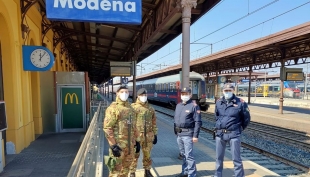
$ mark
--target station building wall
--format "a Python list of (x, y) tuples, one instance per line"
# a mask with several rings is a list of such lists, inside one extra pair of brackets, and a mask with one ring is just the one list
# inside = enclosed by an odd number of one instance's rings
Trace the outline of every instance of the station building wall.
[[(0, 0), (0, 59), (1, 64), (0, 71), (0, 100), (4, 100), (6, 105), (8, 128), (4, 133), (2, 140), (3, 155), (4, 154), (5, 142), (12, 142), (15, 146), (16, 153), (20, 153), (25, 148), (39, 135), (43, 133), (45, 128), (43, 122), (47, 122), (45, 118), (48, 107), (48, 99), (42, 99), (42, 87), (42, 78), (47, 74), (43, 72), (31, 72), (23, 70), (22, 49), (22, 45), (33, 45), (42, 46), (42, 41), (45, 43), (47, 48), (56, 54), (55, 63), (50, 71), (69, 71), (69, 68), (73, 69), (73, 66), (66, 57), (66, 53), (61, 54), (60, 51), (61, 42), (54, 51), (53, 40), (54, 34), (52, 30), (48, 31), (43, 40), (42, 39), (42, 16), (37, 4), (31, 7), (27, 12), (24, 20), (24, 24), (29, 27), (29, 32), (24, 34), (24, 38), (23, 38), (21, 26), (22, 21), (20, 0)], [(50, 131), (50, 125), (45, 130)], [(1, 161), (5, 162), (4, 157)]]

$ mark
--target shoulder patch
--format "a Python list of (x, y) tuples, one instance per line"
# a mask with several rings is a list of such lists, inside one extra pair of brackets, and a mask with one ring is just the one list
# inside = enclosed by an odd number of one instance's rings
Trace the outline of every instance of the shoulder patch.
[(192, 100), (192, 103), (195, 105), (193, 106), (197, 106), (197, 104), (195, 100)]
[(199, 114), (202, 112), (199, 110), (195, 111)]
[(241, 102), (245, 102), (241, 97), (240, 100)]

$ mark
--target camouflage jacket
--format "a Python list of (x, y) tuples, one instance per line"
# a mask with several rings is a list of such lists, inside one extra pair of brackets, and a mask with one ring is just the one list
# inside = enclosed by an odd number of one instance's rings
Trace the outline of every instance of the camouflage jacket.
[(136, 140), (137, 141), (141, 141), (139, 139), (139, 135), (136, 126), (136, 114), (134, 110), (130, 105), (128, 101), (123, 102), (117, 97), (115, 102), (111, 103), (110, 106), (106, 109), (104, 122), (103, 129), (105, 133), (107, 139), (110, 145), (111, 145), (115, 144), (111, 141), (114, 139), (118, 145), (122, 148), (126, 147), (129, 141), (131, 141), (131, 144), (134, 145)]
[(140, 133), (145, 131), (145, 127), (147, 133), (149, 132), (153, 132), (155, 136), (156, 134), (157, 136), (157, 130), (158, 130), (156, 122), (156, 116), (154, 108), (149, 105), (148, 102), (144, 103), (142, 103), (138, 98), (136, 102), (131, 104), (131, 105), (134, 109), (136, 111), (137, 117), (137, 128)]

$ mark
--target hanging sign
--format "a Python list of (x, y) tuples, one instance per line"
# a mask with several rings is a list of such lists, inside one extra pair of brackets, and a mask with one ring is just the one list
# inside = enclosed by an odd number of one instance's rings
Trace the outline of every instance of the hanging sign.
[(142, 21), (142, 0), (46, 0), (46, 6), (47, 18), (51, 20), (64, 21), (70, 21), (93, 22), (103, 23), (124, 24), (129, 24), (140, 25)]

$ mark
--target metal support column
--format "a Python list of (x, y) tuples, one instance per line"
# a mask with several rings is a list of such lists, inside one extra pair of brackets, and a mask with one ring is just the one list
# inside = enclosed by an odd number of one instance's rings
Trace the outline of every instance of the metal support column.
[(218, 79), (218, 73), (220, 72), (216, 71), (216, 76), (214, 84), (215, 84), (215, 89), (214, 98), (216, 103), (216, 99), (217, 100), (219, 96), (218, 95), (218, 81), (217, 83)]
[(136, 61), (131, 61), (134, 62), (133, 67), (133, 72), (134, 70), (133, 75), (133, 87), (132, 100), (133, 104), (136, 100)]
[(181, 0), (180, 5), (182, 9), (182, 79), (181, 84), (182, 82), (182, 89), (183, 87), (187, 87), (189, 86), (189, 82), (190, 62), (190, 34), (191, 14), (191, 10), (194, 6), (195, 9), (197, 5), (197, 0)]
[[(281, 78), (281, 83), (280, 87), (281, 91), (280, 91), (279, 106), (279, 113), (282, 114), (283, 114), (283, 103), (284, 101), (283, 96), (284, 82)], [(284, 60), (282, 60), (281, 63), (281, 70), (285, 69), (284, 68)]]
[(248, 104), (250, 104), (251, 94), (251, 76), (252, 70), (252, 66), (250, 66), (249, 75), (249, 83), (248, 96)]

